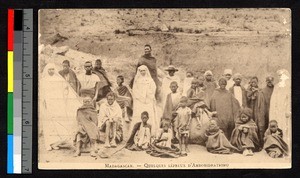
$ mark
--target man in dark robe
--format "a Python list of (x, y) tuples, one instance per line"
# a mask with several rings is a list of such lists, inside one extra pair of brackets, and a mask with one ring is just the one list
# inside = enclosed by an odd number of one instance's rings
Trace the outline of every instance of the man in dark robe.
[(224, 77), (219, 80), (219, 84), (220, 88), (215, 89), (215, 90), (211, 98), (209, 106), (211, 111), (216, 111), (217, 113), (217, 119), (216, 119), (221, 130), (223, 130), (225, 135), (229, 140), (231, 135), (233, 128), (234, 130), (234, 122), (240, 108), (238, 101), (235, 98), (230, 92), (226, 89), (227, 81)]
[(251, 109), (252, 109), (252, 117), (256, 124), (258, 128), (258, 134), (260, 145), (260, 150), (263, 146), (263, 140), (264, 134), (268, 126), (266, 123), (267, 123), (265, 116), (266, 109), (265, 108), (265, 99), (261, 89), (258, 88), (258, 78), (256, 77), (252, 77), (250, 81), (250, 85), (247, 90), (247, 107)]
[(80, 156), (81, 152), (82, 146), (86, 147), (89, 144), (91, 148), (91, 152), (90, 153), (92, 157), (96, 157), (96, 141), (100, 139), (98, 124), (97, 112), (94, 107), (92, 101), (93, 100), (89, 97), (85, 97), (83, 100), (83, 106), (78, 109), (77, 112), (77, 124), (78, 126), (74, 142), (76, 146), (76, 152), (74, 156)]
[(79, 82), (75, 73), (71, 68), (70, 70), (70, 64), (69, 60), (64, 60), (62, 64), (63, 68), (63, 70), (59, 71), (59, 73), (70, 85), (74, 90), (77, 93), (79, 93), (78, 88)]
[(97, 100), (98, 101), (102, 99), (111, 91), (110, 86), (111, 88), (111, 84), (109, 80), (108, 79), (107, 74), (105, 70), (102, 66), (102, 61), (99, 59), (98, 58), (95, 62), (95, 66), (92, 71), (92, 73), (96, 74), (99, 78), (100, 80), (99, 85), (99, 89), (98, 93)]
[(269, 118), (270, 102), (271, 98), (274, 88), (274, 83), (273, 85), (274, 79), (272, 76), (268, 76), (266, 79), (266, 87), (262, 89), (262, 92), (264, 96), (265, 100), (265, 108), (266, 110), (265, 115), (266, 121), (266, 125), (269, 125)]
[[(136, 70), (137, 72), (137, 68), (143, 65), (147, 66), (149, 70), (150, 74), (156, 85), (156, 93), (155, 95), (156, 99), (159, 99), (160, 87), (161, 89), (161, 83), (158, 78), (157, 69), (157, 60), (156, 58), (152, 56), (151, 52), (152, 50), (150, 45), (147, 44), (144, 46), (145, 54), (140, 57), (137, 65)], [(134, 79), (131, 82), (130, 86), (131, 86), (132, 88)]]

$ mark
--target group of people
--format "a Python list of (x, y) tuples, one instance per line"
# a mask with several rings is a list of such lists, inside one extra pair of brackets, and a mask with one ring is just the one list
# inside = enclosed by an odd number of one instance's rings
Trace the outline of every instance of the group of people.
[[(115, 147), (124, 140), (122, 125), (126, 122), (130, 125), (131, 134), (126, 142), (125, 148), (134, 151), (145, 151), (152, 156), (161, 157), (174, 157), (185, 156), (189, 153), (188, 145), (193, 143), (206, 146), (208, 152), (222, 154), (227, 154), (235, 152), (250, 156), (255, 152), (265, 150), (269, 156), (276, 158), (288, 155), (291, 139), (291, 80), (288, 70), (278, 70), (279, 83), (274, 86), (274, 77), (270, 76), (266, 78), (266, 86), (262, 89), (258, 87), (258, 78), (254, 75), (250, 80), (246, 88), (241, 85), (243, 78), (241, 74), (237, 73), (233, 75), (231, 69), (224, 69), (224, 75), (216, 82), (213, 78), (213, 73), (209, 70), (199, 76), (194, 76), (192, 71), (188, 71), (183, 82), (175, 73), (179, 70), (171, 64), (166, 70), (167, 74), (161, 81), (158, 76), (157, 61), (151, 54), (151, 45), (144, 45), (145, 54), (138, 61), (135, 75), (128, 86), (124, 84), (124, 76), (120, 75), (116, 77), (117, 86), (113, 89), (100, 59), (96, 60), (94, 69), (91, 60), (84, 63), (85, 73), (77, 76), (70, 68), (70, 62), (66, 60), (62, 64), (64, 69), (58, 72), (54, 64), (49, 62), (44, 69), (41, 82), (42, 113), (43, 133), (47, 150), (58, 149), (68, 143), (70, 132), (76, 148), (75, 156), (79, 156), (84, 148), (90, 147), (91, 156), (97, 156), (97, 142), (103, 142), (106, 148)], [(157, 108), (162, 105), (162, 114)]]

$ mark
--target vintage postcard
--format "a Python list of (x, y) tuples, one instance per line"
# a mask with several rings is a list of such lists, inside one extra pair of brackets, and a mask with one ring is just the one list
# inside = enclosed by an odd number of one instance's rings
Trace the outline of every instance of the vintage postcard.
[(39, 11), (39, 69), (38, 83), (39, 89), (38, 104), (39, 108), (38, 127), (38, 151), (39, 169), (240, 169), (269, 168), (284, 169), (291, 168), (292, 129), (291, 96), (291, 9), (268, 9), (44, 9)]

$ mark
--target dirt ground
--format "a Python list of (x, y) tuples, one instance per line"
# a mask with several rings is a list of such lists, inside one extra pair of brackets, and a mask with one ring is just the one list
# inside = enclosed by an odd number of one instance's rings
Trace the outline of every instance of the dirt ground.
[[(221, 76), (225, 68), (233, 68), (233, 73), (240, 72), (244, 77), (242, 84), (247, 84), (249, 77), (256, 75), (260, 79), (259, 87), (265, 86), (264, 80), (267, 75), (274, 75), (278, 69), (285, 68), (291, 72), (291, 12), (287, 9), (180, 9), (100, 9), (74, 10), (40, 10), (40, 20), (39, 31), (40, 35), (39, 58), (39, 67), (40, 73), (47, 62), (54, 62), (61, 70), (61, 62), (66, 59), (70, 60), (72, 68), (78, 73), (82, 73), (84, 61), (90, 60), (101, 59), (111, 81), (115, 84), (116, 75), (124, 75), (126, 85), (133, 78), (138, 59), (143, 53), (144, 44), (151, 44), (153, 55), (157, 58), (160, 79), (165, 75), (164, 68), (171, 64), (180, 69), (177, 74), (183, 80), (187, 70), (191, 70), (197, 75), (203, 74), (205, 70), (212, 70), (215, 80)], [(88, 153), (74, 159), (72, 149), (53, 150), (49, 152), (44, 149), (43, 136), (39, 138), (39, 162), (44, 163), (110, 163), (151, 162), (156, 163), (177, 162), (188, 163), (192, 162), (201, 163), (248, 163), (256, 164), (265, 163), (281, 164), (290, 162), (290, 158), (272, 159), (263, 150), (250, 158), (239, 154), (225, 155), (216, 155), (208, 153), (204, 147), (199, 145), (191, 145), (188, 156), (175, 159), (154, 158), (144, 152), (133, 152), (123, 149), (113, 155), (109, 159), (91, 158)], [(100, 144), (100, 150), (106, 151), (109, 155), (119, 149), (122, 145), (117, 148), (104, 150)], [(124, 134), (128, 137), (128, 130)]]

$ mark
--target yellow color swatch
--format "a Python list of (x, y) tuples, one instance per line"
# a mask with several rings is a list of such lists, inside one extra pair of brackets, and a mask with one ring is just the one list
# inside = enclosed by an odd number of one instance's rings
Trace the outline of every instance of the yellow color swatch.
[(8, 63), (7, 61), (8, 67), (8, 74), (7, 72), (8, 76), (8, 92), (13, 92), (14, 85), (13, 84), (14, 77), (13, 76), (14, 73), (13, 68), (14, 68), (13, 65), (13, 51), (8, 51)]

